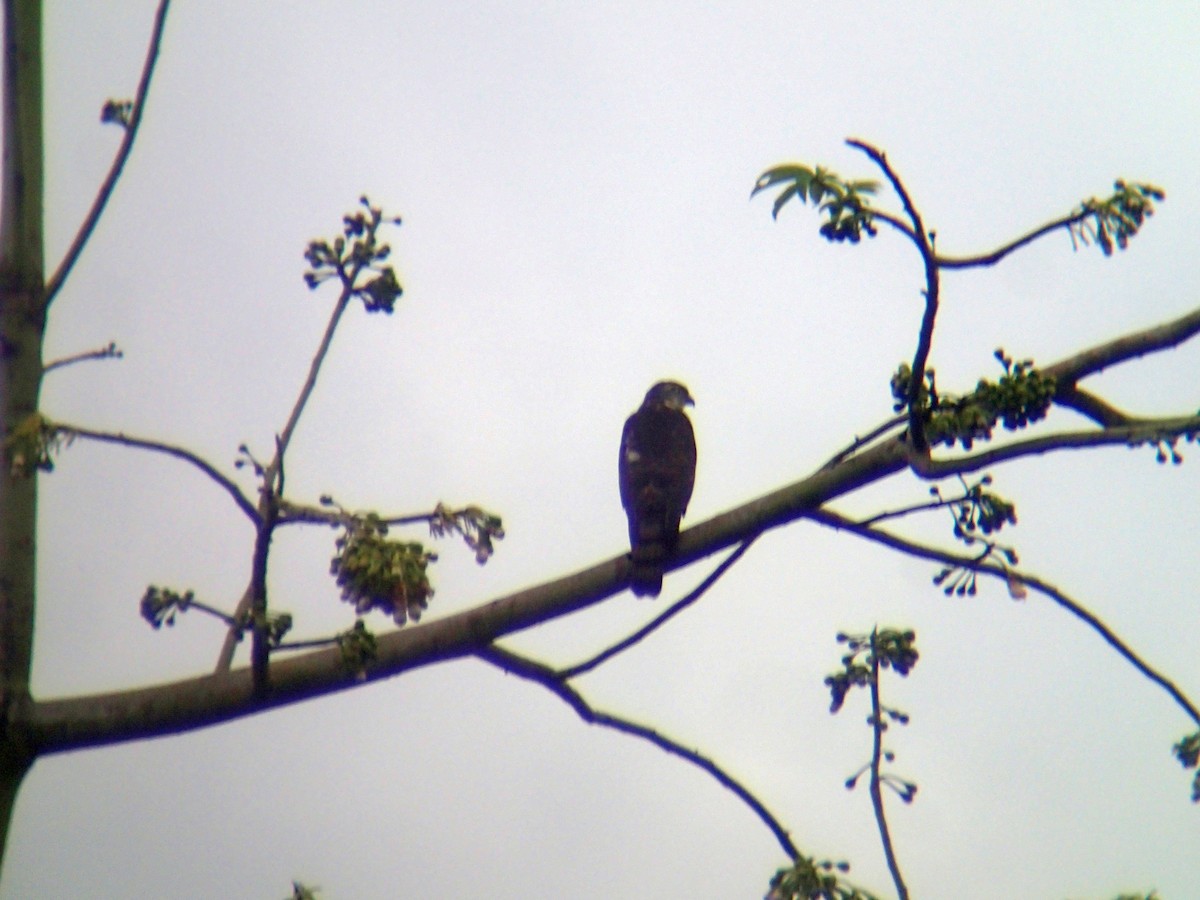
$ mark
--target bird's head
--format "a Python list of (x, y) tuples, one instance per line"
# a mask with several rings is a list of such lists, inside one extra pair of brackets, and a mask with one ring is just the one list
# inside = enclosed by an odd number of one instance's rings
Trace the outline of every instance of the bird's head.
[(645, 405), (661, 406), (682, 411), (685, 407), (694, 405), (694, 401), (686, 387), (678, 382), (670, 381), (662, 381), (655, 384), (647, 393), (645, 399)]

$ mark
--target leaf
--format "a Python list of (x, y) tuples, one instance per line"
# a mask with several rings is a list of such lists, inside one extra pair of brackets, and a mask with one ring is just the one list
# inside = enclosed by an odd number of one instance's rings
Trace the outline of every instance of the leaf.
[(1011, 571), (1006, 574), (1006, 579), (1009, 593), (1011, 598), (1015, 600), (1022, 600), (1026, 599), (1028, 595), (1028, 591), (1023, 582)]
[(778, 213), (785, 204), (789, 200), (796, 195), (798, 190), (797, 186), (794, 184), (784, 190), (776, 199), (773, 204), (772, 215), (773, 219), (777, 219)]

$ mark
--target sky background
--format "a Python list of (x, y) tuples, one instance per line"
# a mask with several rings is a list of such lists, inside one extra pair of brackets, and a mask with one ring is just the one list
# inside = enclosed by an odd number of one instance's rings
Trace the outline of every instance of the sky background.
[[(44, 412), (55, 420), (182, 443), (230, 472), (240, 443), (267, 458), (304, 377), (336, 295), (303, 286), (305, 242), (334, 234), (362, 192), (405, 221), (390, 237), (405, 294), (393, 317), (347, 314), (287, 460), (289, 494), (393, 514), (475, 502), (503, 515), (508, 535), (485, 568), (451, 540), (439, 547), (431, 620), (610, 557), (626, 548), (615, 470), (621, 424), (654, 380), (676, 377), (694, 394), (700, 465), (688, 520), (695, 523), (801, 477), (891, 413), (888, 377), (913, 348), (921, 310), (919, 257), (893, 232), (854, 248), (824, 243), (811, 210), (790, 207), (773, 223), (768, 199), (747, 200), (757, 175), (781, 161), (822, 163), (851, 178), (878, 175), (843, 139), (858, 136), (886, 150), (946, 254), (987, 250), (1130, 178), (1164, 185), (1168, 200), (1127, 252), (1109, 260), (1058, 233), (988, 271), (946, 273), (933, 362), (944, 391), (998, 374), (993, 349), (1045, 363), (1194, 309), (1200, 290), (1195, 221), (1200, 214), (1200, 7), (1193, 3), (556, 3), (206, 2), (174, 3), (138, 144), (105, 216), (51, 314), (48, 360), (117, 341), (126, 358), (56, 370), (44, 384)], [(1110, 898), (1123, 889), (1200, 897), (1200, 813), (1169, 747), (1194, 726), (1077, 620), (1038, 596), (1018, 604), (989, 582), (976, 598), (947, 600), (929, 582), (937, 568), (804, 523), (769, 532), (697, 607), (578, 685), (598, 707), (637, 718), (710, 755), (759, 795), (808, 854), (851, 861), (854, 882), (892, 894), (865, 788), (847, 793), (842, 783), (870, 754), (864, 695), (832, 718), (822, 678), (838, 666), (837, 630), (913, 627), (922, 659), (909, 679), (885, 681), (885, 699), (913, 715), (889, 736), (897, 772), (921, 785), (915, 804), (888, 807), (897, 853), (914, 897)], [(294, 878), (323, 888), (322, 898), (736, 898), (761, 896), (784, 855), (753, 813), (704, 773), (637, 740), (586, 726), (545, 689), (463, 660), (198, 733), (41, 759), (21, 789), (0, 897), (284, 898)], [(158, 634), (137, 616), (146, 585), (169, 585), (231, 610), (248, 577), (252, 532), (226, 495), (193, 469), (152, 454), (77, 442), (42, 483), (35, 695), (44, 698), (125, 688), (211, 670), (223, 632), (195, 612)], [(1088, 606), (1194, 697), (1198, 696), (1196, 560), (1200, 459), (1159, 467), (1151, 450), (1119, 448), (1030, 459), (994, 470), (995, 490), (1017, 502), (1021, 563)], [(46, 3), (47, 259), (51, 271), (74, 235), (122, 135), (97, 121), (104, 100), (134, 95), (156, 4), (149, 0)], [(273, 544), (272, 604), (296, 615), (298, 637), (325, 636), (353, 622), (328, 574), (332, 532), (282, 532)], [(656, 603), (624, 596), (506, 642), (549, 663), (570, 664), (629, 632), (706, 576), (713, 559), (671, 576)], [(1111, 369), (1087, 385), (1143, 415), (1194, 411), (1200, 346)], [(923, 500), (929, 485), (903, 474), (837, 504), (863, 514)], [(903, 526), (909, 534), (950, 543), (945, 513)], [(1078, 416), (1054, 414), (1048, 427), (1079, 428)]]

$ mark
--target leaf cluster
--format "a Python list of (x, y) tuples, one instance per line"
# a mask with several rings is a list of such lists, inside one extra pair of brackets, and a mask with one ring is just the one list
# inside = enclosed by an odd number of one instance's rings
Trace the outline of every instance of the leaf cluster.
[(377, 642), (375, 636), (360, 618), (350, 629), (337, 635), (336, 642), (341, 654), (342, 660), (347, 669), (355, 673), (359, 680), (365, 679), (365, 671), (367, 666), (377, 658)]
[(1165, 192), (1156, 186), (1145, 183), (1129, 183), (1119, 179), (1114, 184), (1114, 194), (1106, 199), (1091, 198), (1083, 203), (1079, 211), (1081, 218), (1069, 228), (1073, 243), (1078, 241), (1086, 245), (1094, 241), (1106, 256), (1111, 256), (1115, 250), (1126, 250), (1129, 241), (1138, 231), (1146, 219), (1154, 214), (1154, 203), (1165, 199)]
[[(364, 195), (359, 201), (363, 209), (343, 216), (343, 234), (331, 240), (312, 240), (303, 255), (311, 267), (304, 275), (305, 282), (312, 290), (326, 280), (337, 278), (352, 295), (362, 300), (366, 311), (390, 314), (403, 291), (393, 267), (382, 264), (390, 257), (391, 247), (379, 241), (378, 230), (384, 224), (401, 225), (400, 217), (385, 218), (381, 208), (372, 206)], [(368, 270), (375, 276), (360, 284), (359, 276)]]
[(1200, 730), (1183, 738), (1173, 747), (1173, 751), (1177, 758), (1185, 769), (1198, 769), (1193, 781), (1191, 798), (1193, 802), (1200, 803)]
[[(1015, 362), (999, 348), (994, 353), (1006, 371), (995, 383), (981, 378), (973, 392), (961, 396), (938, 394), (933, 368), (925, 372), (925, 384), (917, 394), (916, 402), (925, 422), (925, 436), (930, 445), (941, 444), (950, 447), (960, 444), (964, 450), (971, 450), (976, 440), (989, 440), (998, 422), (1007, 430), (1016, 431), (1044, 418), (1053, 400), (1056, 388), (1056, 380), (1037, 371), (1030, 360)], [(910, 364), (902, 363), (890, 381), (895, 411), (900, 412), (909, 407), (912, 372)]]
[(454, 511), (439, 501), (429, 522), (431, 536), (441, 538), (449, 534), (459, 534), (470, 549), (474, 551), (476, 560), (479, 565), (484, 565), (494, 552), (494, 542), (503, 539), (505, 535), (500, 517), (473, 505)]
[(771, 879), (765, 900), (879, 900), (876, 896), (839, 880), (838, 873), (846, 873), (850, 865), (844, 861), (834, 862), (828, 860), (817, 862), (811, 858), (800, 855), (795, 858), (791, 867), (779, 869)]
[[(846, 644), (848, 652), (841, 658), (843, 669), (826, 677), (824, 682), (831, 692), (831, 713), (837, 713), (842, 707), (851, 688), (870, 686), (876, 669), (892, 669), (901, 676), (907, 676), (917, 662), (919, 655), (915, 647), (915, 634), (912, 630), (880, 629), (873, 634), (859, 635), (837, 634), (837, 642)], [(894, 718), (903, 723), (908, 718), (898, 713)]]
[(878, 190), (879, 183), (871, 180), (846, 181), (819, 165), (814, 169), (801, 164), (788, 164), (768, 169), (759, 177), (751, 194), (752, 198), (762, 191), (782, 184), (783, 188), (774, 201), (772, 214), (775, 219), (784, 205), (795, 197), (802, 203), (810, 202), (828, 218), (820, 227), (819, 233), (829, 241), (858, 243), (864, 234), (873, 238), (877, 233), (873, 213), (869, 206), (869, 196)]
[(348, 525), (334, 543), (338, 553), (332, 558), (330, 570), (341, 589), (342, 599), (355, 605), (356, 612), (362, 614), (376, 608), (390, 615), (399, 626), (409, 620), (418, 621), (434, 592), (427, 575), (427, 565), (438, 557), (419, 542), (392, 540), (387, 537), (388, 527), (373, 514)]
[(73, 441), (74, 435), (51, 422), (39, 412), (33, 412), (18, 423), (4, 439), (3, 448), (6, 466), (12, 478), (29, 478), (38, 471), (52, 472), (54, 468), (53, 456)]
[(116, 124), (126, 129), (130, 127), (134, 104), (133, 100), (126, 100), (118, 101), (110, 98), (104, 104), (101, 111), (100, 120), (102, 124)]

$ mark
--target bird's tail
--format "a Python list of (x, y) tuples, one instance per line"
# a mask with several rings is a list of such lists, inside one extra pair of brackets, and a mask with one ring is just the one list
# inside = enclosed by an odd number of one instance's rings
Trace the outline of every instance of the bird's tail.
[(661, 524), (643, 523), (631, 550), (631, 589), (636, 596), (657, 597), (661, 591), (664, 565), (671, 552), (667, 544), (665, 531)]

